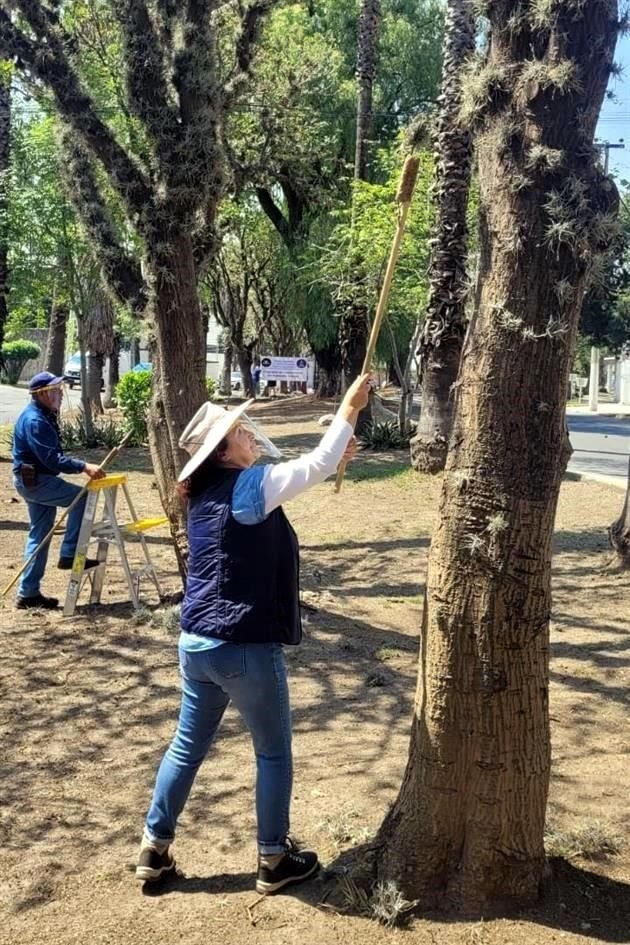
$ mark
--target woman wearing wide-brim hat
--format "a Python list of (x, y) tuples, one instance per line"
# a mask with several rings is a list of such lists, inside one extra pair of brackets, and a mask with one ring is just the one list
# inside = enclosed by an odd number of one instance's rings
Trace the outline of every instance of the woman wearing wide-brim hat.
[(277, 464), (254, 465), (263, 450), (278, 459), (279, 452), (245, 414), (252, 400), (229, 412), (209, 402), (203, 405), (183, 432), (179, 445), (191, 455), (179, 478), (180, 492), (188, 501), (189, 570), (181, 613), (180, 662), (182, 681), (182, 702), (177, 730), (158, 771), (152, 802), (146, 820), (136, 875), (142, 881), (154, 881), (174, 869), (175, 862), (170, 851), (178, 818), (184, 807), (198, 769), (207, 754), (229, 702), (233, 702), (251, 734), (257, 765), (256, 796), (258, 854), (257, 890), (264, 895), (309, 878), (319, 867), (316, 853), (297, 850), (289, 839), (289, 818), (292, 784), (291, 719), (283, 644), (298, 645), (302, 635), (299, 604), (299, 553), (297, 537), (280, 506), (333, 474), (344, 457), (354, 453), (353, 432), (359, 412), (369, 401), (370, 375), (362, 375), (350, 386), (332, 423), (316, 449), (298, 459)]

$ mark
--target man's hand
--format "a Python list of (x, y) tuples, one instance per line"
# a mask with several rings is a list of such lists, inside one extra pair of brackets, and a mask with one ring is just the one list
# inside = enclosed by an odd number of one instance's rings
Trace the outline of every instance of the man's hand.
[(105, 471), (98, 466), (90, 463), (86, 463), (83, 472), (92, 480), (94, 480), (102, 478), (106, 475)]

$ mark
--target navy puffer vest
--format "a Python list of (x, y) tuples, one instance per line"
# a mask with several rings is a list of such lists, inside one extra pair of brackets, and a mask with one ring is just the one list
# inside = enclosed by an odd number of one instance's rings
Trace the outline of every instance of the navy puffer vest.
[(241, 470), (217, 470), (215, 476), (203, 493), (191, 499), (188, 517), (189, 569), (181, 615), (181, 625), (184, 631), (236, 643), (269, 643), (299, 644), (302, 636), (299, 602), (299, 551), (297, 537), (281, 508), (276, 509), (261, 524), (241, 525), (232, 516), (232, 493)]

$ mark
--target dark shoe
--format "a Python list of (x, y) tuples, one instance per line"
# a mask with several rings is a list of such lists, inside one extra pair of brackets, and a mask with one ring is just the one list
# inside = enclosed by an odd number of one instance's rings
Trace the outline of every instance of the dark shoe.
[(56, 609), (59, 605), (58, 599), (51, 597), (46, 597), (40, 593), (31, 597), (24, 598), (18, 597), (16, 605), (18, 609), (29, 609), (34, 608), (51, 610)]
[[(64, 570), (72, 570), (74, 558), (70, 557), (61, 557), (58, 562), (57, 569)], [(89, 559), (85, 559), (84, 570), (88, 570), (96, 567), (101, 563), (96, 559)]]
[(144, 882), (154, 882), (158, 880), (165, 874), (175, 869), (175, 861), (168, 848), (163, 853), (159, 853), (155, 848), (144, 844), (141, 848), (135, 873), (137, 879)]
[(320, 868), (316, 852), (304, 850), (299, 851), (292, 846), (273, 869), (265, 864), (265, 856), (259, 856), (259, 861), (256, 885), (256, 890), (260, 895), (272, 894), (289, 885), (303, 882), (315, 873)]

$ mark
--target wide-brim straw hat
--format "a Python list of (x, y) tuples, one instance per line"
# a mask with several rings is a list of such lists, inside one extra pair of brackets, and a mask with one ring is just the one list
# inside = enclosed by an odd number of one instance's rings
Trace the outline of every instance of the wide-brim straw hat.
[(184, 430), (179, 440), (179, 446), (187, 452), (191, 457), (182, 470), (178, 478), (179, 483), (186, 480), (212, 453), (235, 425), (243, 418), (247, 409), (255, 402), (252, 398), (244, 403), (229, 410), (208, 401), (202, 405), (194, 415)]

